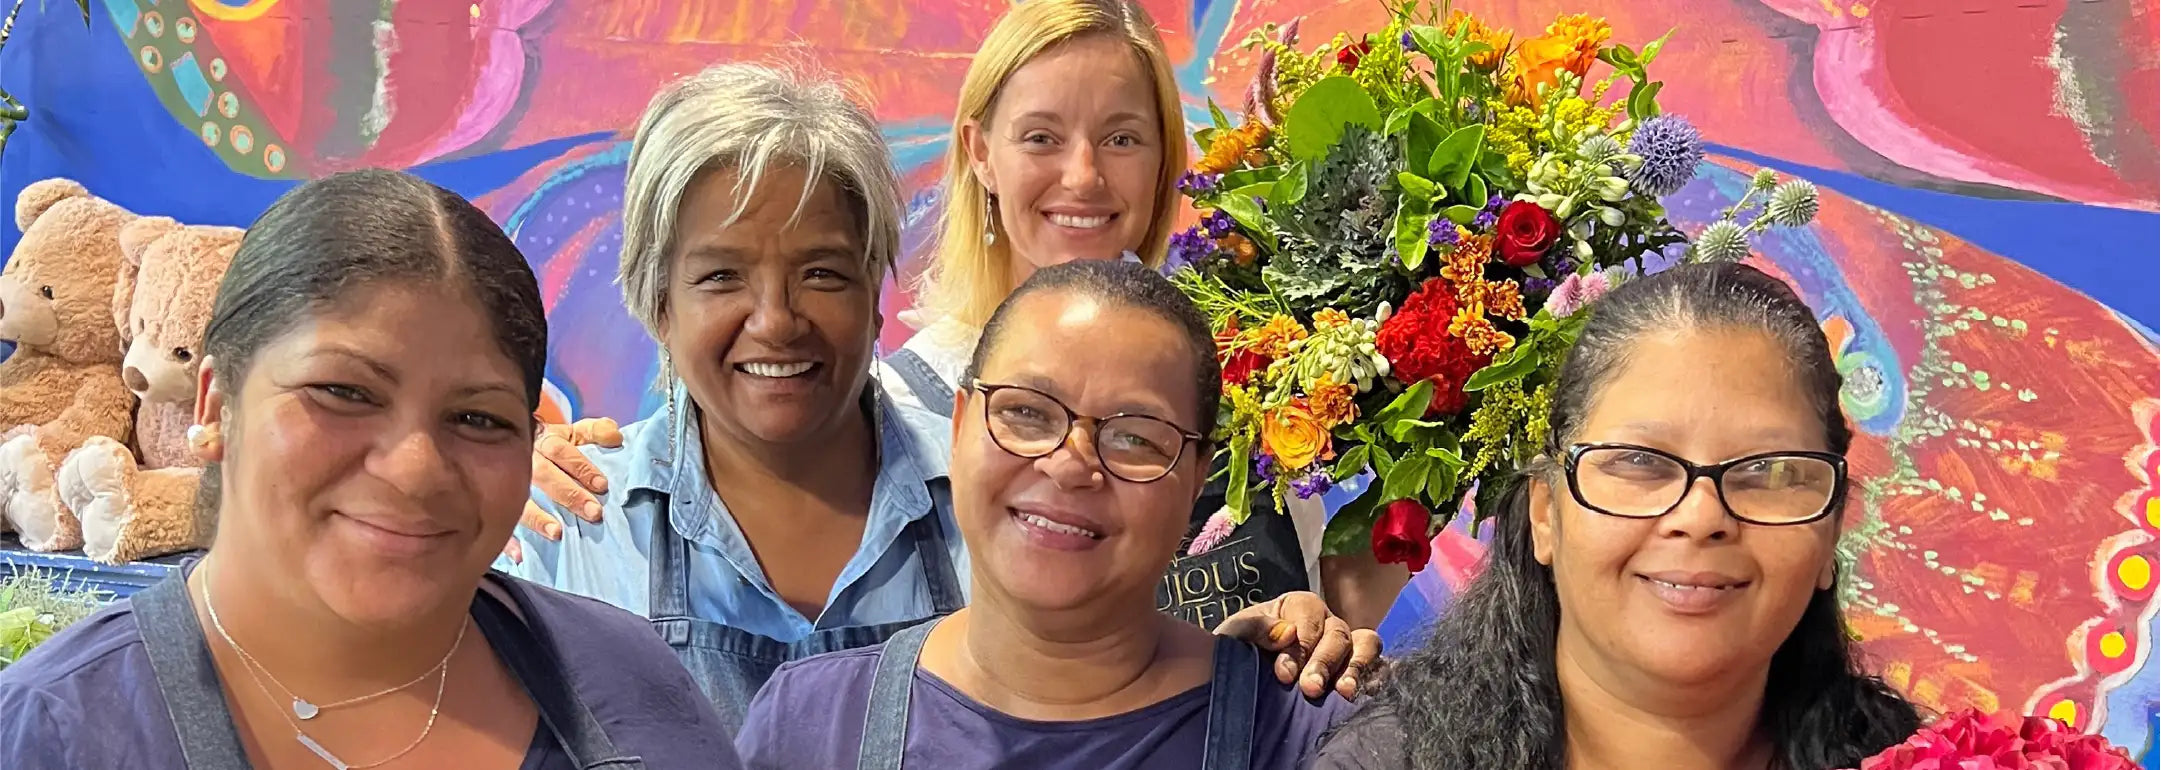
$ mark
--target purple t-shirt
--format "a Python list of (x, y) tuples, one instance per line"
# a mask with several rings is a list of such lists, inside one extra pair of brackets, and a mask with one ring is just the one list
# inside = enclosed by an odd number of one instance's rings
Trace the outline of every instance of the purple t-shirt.
[[(918, 668), (912, 683), (905, 754), (907, 766), (948, 770), (1007, 768), (1109, 770), (1201, 767), (1208, 722), (1208, 684), (1147, 707), (1113, 717), (1073, 722), (1040, 722), (1011, 717), (973, 700), (948, 683)], [(864, 730), (870, 689), (881, 645), (816, 656), (783, 665), (754, 698), (735, 745), (750, 770), (796, 770), (855, 767)], [(1305, 766), (1323, 733), (1352, 710), (1351, 704), (1332, 692), (1319, 702), (1308, 701), (1295, 687), (1279, 684), (1270, 665), (1256, 666), (1259, 677), (1251, 767), (1255, 770), (1294, 770)]]
[[(122, 599), (60, 633), (0, 673), (0, 766), (9, 770), (74, 770), (86, 768), (174, 768), (183, 766), (180, 742), (173, 719), (232, 720), (222, 707), (214, 713), (175, 713), (160, 689), (132, 602)], [(674, 655), (644, 619), (599, 602), (498, 576), (536, 627), (546, 627), (562, 659), (574, 661), (562, 675), (621, 753), (640, 757), (647, 768), (711, 768), (729, 770), (739, 767), (718, 716)], [(548, 730), (537, 728), (520, 770), (575, 770), (572, 761)]]

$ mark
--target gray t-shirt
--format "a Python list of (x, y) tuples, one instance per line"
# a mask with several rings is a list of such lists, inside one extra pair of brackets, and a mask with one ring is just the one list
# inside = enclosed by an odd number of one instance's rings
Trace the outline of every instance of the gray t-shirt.
[[(159, 686), (132, 602), (121, 600), (61, 632), (0, 674), (0, 766), (12, 770), (80, 770), (90, 768), (185, 768), (175, 720), (232, 720), (222, 707), (214, 713), (174, 713)], [(719, 717), (669, 649), (644, 619), (602, 603), (498, 575), (489, 577), (505, 587), (534, 628), (548, 628), (547, 644), (562, 664), (561, 674), (621, 754), (641, 757), (646, 768), (740, 768)], [(550, 730), (537, 726), (521, 770), (577, 770)], [(500, 650), (505, 641), (489, 637), (489, 643)]]
[[(1204, 685), (1148, 707), (1103, 719), (1068, 722), (1039, 722), (1012, 717), (973, 700), (948, 683), (918, 668), (912, 682), (905, 753), (906, 766), (947, 770), (1026, 767), (1035, 770), (1143, 770), (1202, 767), (1208, 721), (1209, 685)], [(854, 767), (863, 737), (870, 689), (882, 645), (817, 656), (783, 665), (753, 701), (736, 744), (746, 766), (755, 770), (798, 770)], [(1259, 666), (1251, 767), (1255, 770), (1296, 770), (1306, 765), (1324, 731), (1351, 711), (1351, 704), (1332, 692), (1319, 701), (1309, 701), (1294, 687), (1278, 683), (1271, 666)]]

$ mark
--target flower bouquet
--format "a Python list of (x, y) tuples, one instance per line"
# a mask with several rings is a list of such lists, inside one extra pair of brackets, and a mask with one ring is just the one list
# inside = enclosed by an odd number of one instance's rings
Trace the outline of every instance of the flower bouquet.
[(1539, 35), (1520, 40), (1448, 5), (1409, 0), (1393, 7), (1388, 26), (1370, 35), (1337, 37), (1307, 54), (1297, 49), (1297, 24), (1259, 29), (1245, 45), (1261, 50), (1261, 65), (1239, 124), (1211, 104), (1213, 124), (1195, 136), (1206, 153), (1179, 184), (1202, 214), (1200, 224), (1172, 238), (1173, 279), (1214, 321), (1223, 368), (1220, 446), (1227, 455), (1228, 503), (1192, 546), (1202, 552), (1248, 515), (1257, 495), (1311, 497), (1368, 471), (1374, 482), (1330, 520), (1323, 551), (1333, 555), (1371, 546), (1381, 559), (1423, 568), (1430, 537), (1475, 487), (1474, 516), (1491, 516), (1505, 478), (1536, 456), (1559, 359), (1585, 321), (1581, 309), (1615, 283), (1673, 258), (1735, 260), (1749, 255), (1749, 237), (1772, 226), (1801, 226), (1813, 218), (1818, 200), (1812, 185), (1759, 173), (1751, 194), (1693, 240), (1669, 222), (1660, 200), (1690, 182), (1703, 158), (1701, 138), (1684, 118), (1659, 114), (1660, 83), (1647, 73), (1665, 38), (1636, 49), (1613, 43), (1605, 20), (1580, 14), (1561, 17)]
[(2137, 766), (2123, 749), (2111, 746), (2104, 738), (2075, 731), (2052, 718), (2028, 716), (2015, 725), (1996, 722), (1980, 712), (1971, 709), (1950, 714), (1906, 741), (1862, 762), (1858, 770), (2133, 770)]

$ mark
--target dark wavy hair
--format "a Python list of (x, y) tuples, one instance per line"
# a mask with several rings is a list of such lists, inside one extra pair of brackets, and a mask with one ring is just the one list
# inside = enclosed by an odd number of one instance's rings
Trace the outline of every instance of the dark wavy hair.
[[(1536, 474), (1557, 474), (1549, 460), (1513, 480), (1497, 519), (1485, 568), (1436, 624), (1423, 648), (1396, 662), (1360, 711), (1335, 732), (1400, 734), (1403, 755), (1383, 764), (1430, 770), (1560, 770), (1566, 766), (1566, 730), (1555, 660), (1560, 608), (1551, 568), (1535, 559), (1529, 516), (1529, 479)], [(1756, 269), (1736, 263), (1690, 264), (1624, 283), (1593, 306), (1590, 320), (1560, 369), (1544, 453), (1550, 459), (1577, 437), (1590, 406), (1625, 363), (1634, 342), (1649, 333), (1691, 328), (1750, 329), (1777, 340), (1823, 424), (1828, 451), (1844, 455), (1853, 439), (1837, 400), (1842, 381), (1814, 315), (1786, 284)], [(1760, 721), (1774, 747), (1773, 767), (1779, 770), (1825, 770), (1858, 766), (1861, 760), (1911, 736), (1921, 719), (1914, 706), (1864, 669), (1843, 621), (1834, 590), (1816, 590), (1798, 623), (1771, 659)], [(1377, 750), (1391, 742), (1368, 734), (1356, 744)]]

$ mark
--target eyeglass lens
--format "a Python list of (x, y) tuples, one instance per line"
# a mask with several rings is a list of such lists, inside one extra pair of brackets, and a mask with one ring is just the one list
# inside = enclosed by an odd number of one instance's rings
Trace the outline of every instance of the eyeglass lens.
[[(1717, 484), (1727, 506), (1740, 519), (1767, 524), (1790, 523), (1811, 519), (1825, 512), (1839, 488), (1837, 467), (1818, 457), (1777, 455), (1755, 458), (1727, 469)], [(1677, 506), (1689, 491), (1689, 472), (1680, 462), (1660, 454), (1624, 447), (1583, 450), (1576, 463), (1576, 484), (1585, 504), (1615, 516), (1647, 518), (1660, 516)]]

